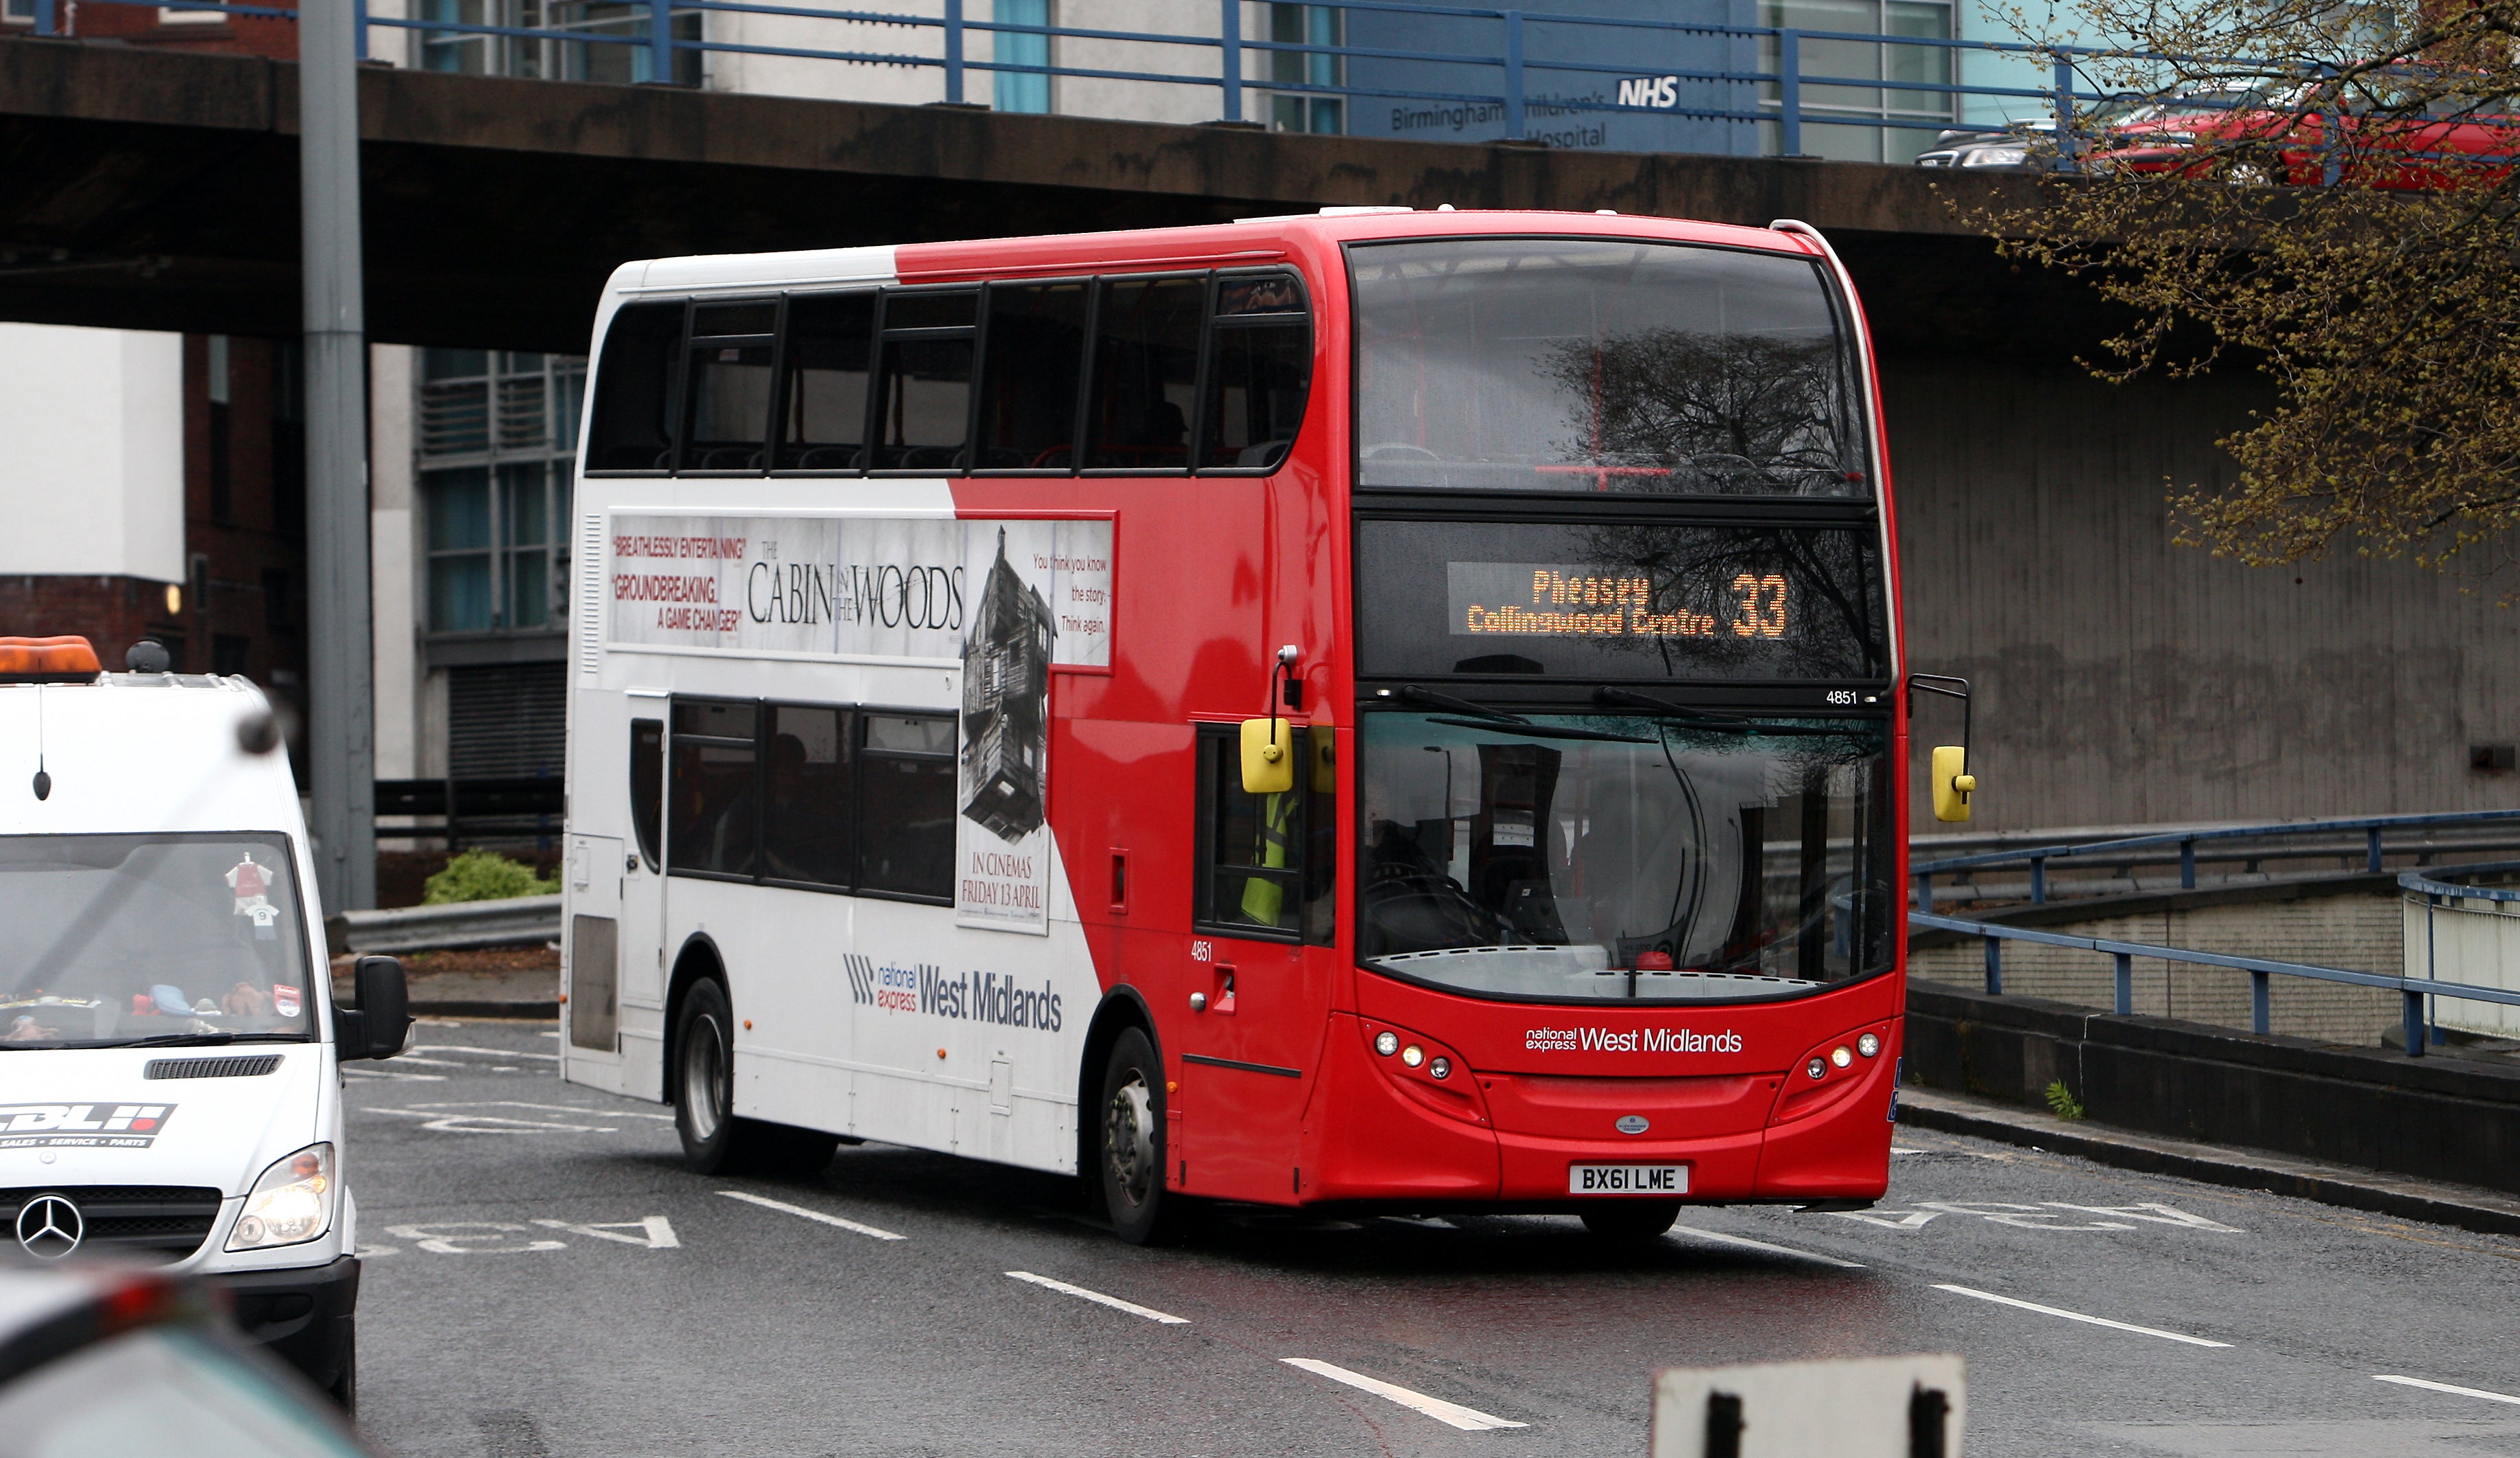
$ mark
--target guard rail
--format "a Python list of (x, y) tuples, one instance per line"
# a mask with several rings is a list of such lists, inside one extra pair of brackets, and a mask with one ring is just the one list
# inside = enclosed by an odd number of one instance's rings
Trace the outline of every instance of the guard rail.
[(550, 895), (436, 906), (338, 912), (327, 918), (328, 941), (333, 952), (384, 953), (535, 944), (557, 941), (561, 935), (562, 896)]

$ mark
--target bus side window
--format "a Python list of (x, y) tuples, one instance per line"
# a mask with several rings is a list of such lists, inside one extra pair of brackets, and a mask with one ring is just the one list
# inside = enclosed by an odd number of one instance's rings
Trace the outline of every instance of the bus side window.
[(660, 829), (662, 811), (664, 756), (664, 724), (661, 720), (636, 719), (630, 725), (629, 794), (634, 830), (640, 854), (651, 872), (661, 868)]
[(767, 879), (815, 887), (846, 888), (852, 879), (850, 829), (850, 712), (830, 706), (773, 705), (764, 773), (765, 788), (762, 829), (762, 872)]
[(672, 467), (674, 440), (671, 425), (676, 364), (682, 338), (685, 305), (679, 301), (625, 305), (615, 313), (606, 335), (596, 376), (593, 425), (587, 455), (589, 471), (664, 472)]
[(968, 464), (967, 444), (970, 422), (976, 291), (969, 290), (886, 292), (879, 353), (871, 469), (935, 472), (963, 469)]
[(760, 804), (757, 747), (759, 709), (753, 702), (676, 699), (672, 704), (673, 737), (670, 771), (668, 835), (671, 873), (750, 879), (756, 874)]
[(1087, 284), (993, 285), (986, 291), (987, 311), (978, 431), (972, 466), (981, 470), (1072, 468), (1076, 463), (1074, 442), (1086, 323)]
[[(1307, 887), (1304, 873), (1307, 786), (1300, 776), (1295, 790), (1255, 796), (1241, 789), (1238, 731), (1235, 726), (1201, 729), (1199, 740), (1194, 922), (1202, 926), (1241, 936), (1293, 937), (1305, 931)], [(1292, 747), (1299, 765), (1304, 763), (1304, 730), (1296, 729)]]
[(761, 471), (765, 465), (765, 435), (769, 422), (777, 302), (739, 302), (695, 304), (683, 387), (684, 411), (679, 461), (682, 471)]
[(800, 296), (789, 300), (785, 336), (777, 469), (858, 472), (866, 467), (865, 440), (875, 292)]
[(952, 901), (956, 807), (955, 718), (865, 710), (857, 841), (862, 850), (859, 890), (946, 903)]
[(1210, 335), (1198, 460), (1201, 469), (1274, 469), (1282, 462), (1300, 426), (1308, 397), (1312, 352), (1310, 321), (1297, 278), (1286, 273), (1258, 276), (1226, 276), (1219, 280), (1215, 321)]
[(1093, 378), (1088, 408), (1086, 467), (1139, 470), (1178, 470), (1189, 464), (1190, 415), (1195, 403), (1197, 355), (1206, 282), (1203, 278), (1122, 278), (1102, 280), (1095, 329)]

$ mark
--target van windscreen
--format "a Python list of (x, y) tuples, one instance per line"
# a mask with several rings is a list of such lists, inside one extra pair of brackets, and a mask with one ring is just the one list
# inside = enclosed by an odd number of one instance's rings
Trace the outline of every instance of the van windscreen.
[(330, 991), (312, 977), (303, 906), (287, 838), (277, 833), (38, 835), (0, 836), (0, 922), (13, 930), (0, 956), (0, 1052), (22, 1048), (307, 1040), (314, 1036), (313, 998)]

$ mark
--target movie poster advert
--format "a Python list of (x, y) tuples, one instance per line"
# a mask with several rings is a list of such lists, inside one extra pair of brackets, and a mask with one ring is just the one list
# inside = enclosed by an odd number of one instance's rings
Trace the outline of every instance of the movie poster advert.
[(1048, 935), (1052, 856), (1046, 817), (1050, 673), (1054, 667), (1109, 665), (1113, 524), (1102, 520), (618, 515), (612, 519), (608, 636), (613, 644), (746, 654), (943, 662), (963, 671), (957, 755), (955, 912), (958, 925)]
[(1001, 525), (1023, 545), (1009, 565), (1038, 590), (1057, 630), (1055, 663), (1065, 666), (1108, 666), (1112, 529), (1109, 520), (998, 521), (976, 519), (767, 515), (624, 515), (611, 518), (608, 637), (619, 646), (856, 659), (962, 662), (974, 597), (995, 556)]

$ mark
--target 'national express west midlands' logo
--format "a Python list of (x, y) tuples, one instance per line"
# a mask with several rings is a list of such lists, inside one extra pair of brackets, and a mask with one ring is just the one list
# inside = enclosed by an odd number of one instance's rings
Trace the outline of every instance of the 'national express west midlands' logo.
[(126, 1103), (0, 1104), (0, 1149), (64, 1146), (106, 1148), (149, 1148), (177, 1106)]

